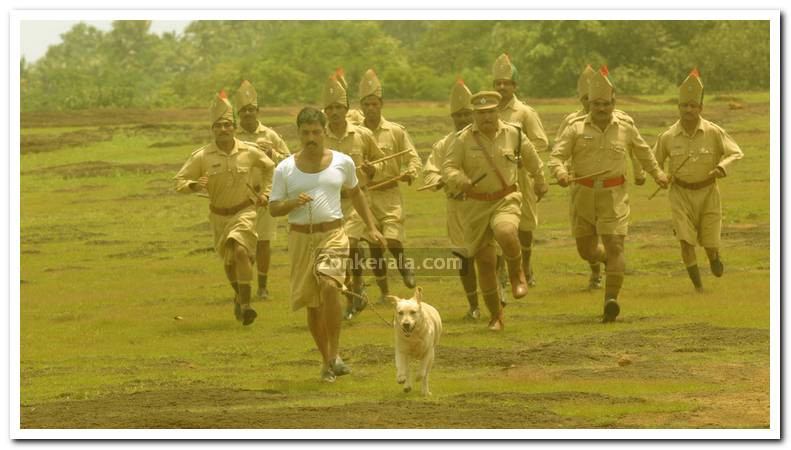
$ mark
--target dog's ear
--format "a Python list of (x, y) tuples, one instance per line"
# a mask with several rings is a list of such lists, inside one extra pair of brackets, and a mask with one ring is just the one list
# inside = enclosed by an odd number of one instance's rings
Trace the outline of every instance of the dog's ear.
[(420, 304), (422, 300), (422, 287), (417, 286), (415, 290), (414, 297), (418, 304)]
[(393, 306), (397, 305), (397, 304), (400, 299), (400, 298), (394, 295), (387, 295), (385, 298), (389, 299)]

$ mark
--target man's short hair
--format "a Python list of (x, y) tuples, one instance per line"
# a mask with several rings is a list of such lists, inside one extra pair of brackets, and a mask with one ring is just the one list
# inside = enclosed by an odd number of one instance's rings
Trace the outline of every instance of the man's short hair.
[(327, 120), (325, 114), (320, 110), (316, 108), (312, 107), (305, 107), (298, 113), (297, 120), (297, 125), (298, 129), (302, 125), (308, 123), (319, 123), (322, 127), (326, 126), (326, 122)]

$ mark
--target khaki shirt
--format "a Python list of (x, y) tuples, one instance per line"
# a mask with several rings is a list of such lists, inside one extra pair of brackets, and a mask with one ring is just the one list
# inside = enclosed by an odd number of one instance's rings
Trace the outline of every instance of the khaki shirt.
[(259, 122), (258, 127), (253, 134), (248, 132), (240, 126), (236, 131), (236, 138), (240, 140), (255, 143), (277, 164), (288, 157), (291, 153), (288, 148), (287, 145), (277, 132), (270, 128), (265, 126)]
[(592, 123), (591, 116), (587, 115), (584, 119), (574, 121), (567, 127), (555, 144), (549, 158), (548, 165), (556, 179), (560, 174), (568, 174), (564, 163), (571, 158), (576, 176), (582, 176), (604, 170), (608, 172), (593, 178), (599, 181), (626, 175), (627, 169), (626, 161), (630, 151), (638, 159), (643, 169), (656, 178), (661, 172), (652, 152), (634, 124), (613, 113), (610, 122), (603, 131)]
[(414, 146), (408, 133), (403, 126), (393, 122), (388, 121), (382, 117), (378, 126), (375, 130), (371, 130), (381, 151), (387, 156), (407, 150), (411, 152), (386, 161), (376, 166), (377, 170), (372, 182), (376, 183), (399, 176), (402, 172), (402, 165), (407, 165), (407, 169), (403, 172), (410, 176), (414, 181), (417, 177), (422, 165), (420, 158)]
[[(460, 191), (459, 186), (463, 183), (476, 179), (482, 175), (487, 174), (472, 190), (477, 193), (489, 193), (502, 191), (505, 187), (484, 153), (489, 154), (497, 169), (502, 175), (507, 186), (517, 183), (519, 168), (515, 159), (515, 148), (519, 141), (518, 130), (498, 119), (498, 127), (493, 141), (487, 137), (473, 124), (457, 133), (456, 138), (452, 141), (443, 165), (443, 170), (450, 188), (455, 191)], [(543, 164), (530, 140), (522, 133), (521, 145), (522, 169), (532, 175), (538, 184), (544, 184)]]
[[(659, 136), (653, 151), (658, 163), (662, 168), (666, 159), (670, 160), (668, 171), (680, 180), (690, 183), (700, 182), (709, 178), (709, 172), (719, 166), (725, 174), (731, 164), (743, 157), (743, 152), (731, 137), (723, 129), (709, 121), (701, 118), (693, 135), (688, 135), (679, 121)], [(678, 172), (675, 171), (679, 166), (689, 156), (690, 158)]]
[(349, 109), (346, 114), (346, 118), (348, 122), (356, 125), (361, 125), (364, 120), (364, 115), (360, 110), (354, 109)]
[(545, 152), (548, 148), (548, 140), (538, 114), (533, 108), (522, 102), (514, 95), (512, 99), (505, 106), (498, 110), (499, 118), (504, 121), (512, 123), (519, 126), (533, 145), (537, 152)]
[(201, 176), (207, 176), (209, 180), (206, 188), (212, 205), (219, 208), (229, 208), (237, 206), (247, 200), (254, 198), (247, 185), (251, 183), (251, 172), (253, 168), (260, 169), (265, 185), (271, 189), (272, 177), (275, 164), (270, 158), (255, 145), (235, 139), (234, 148), (227, 154), (216, 146), (214, 142), (194, 151), (174, 178), (177, 192), (188, 193), (194, 192), (190, 188)]
[(450, 188), (446, 178), (443, 174), (443, 164), (447, 157), (452, 143), (455, 139), (458, 132), (451, 132), (433, 144), (431, 152), (423, 168), (423, 185), (426, 186), (435, 184), (441, 181), (445, 182), (443, 189), (447, 195), (454, 195), (458, 193)]
[[(566, 115), (562, 120), (556, 134), (555, 143), (559, 140), (562, 133), (569, 124), (585, 117), (589, 113), (586, 113), (581, 109)], [(630, 150), (629, 156), (632, 164), (634, 177), (637, 179), (645, 179), (645, 173), (638, 159), (634, 155)], [(627, 114), (621, 110), (615, 109), (612, 113), (627, 122), (634, 125), (634, 120)]]
[(342, 135), (336, 136), (332, 131), (329, 124), (325, 127), (325, 133), (326, 139), (325, 146), (343, 153), (351, 157), (358, 169), (365, 161), (372, 161), (386, 156), (379, 148), (375, 140), (371, 131), (364, 127), (352, 124), (347, 121), (346, 130)]
[[(254, 143), (259, 146), (276, 165), (286, 158), (291, 154), (285, 142), (276, 131), (263, 125), (259, 121), (257, 129), (254, 133), (247, 132), (243, 127), (239, 127), (236, 132), (236, 137), (240, 140)], [(251, 184), (260, 192), (270, 193), (271, 189), (271, 175), (268, 182), (265, 178), (265, 174), (257, 168), (252, 171)]]

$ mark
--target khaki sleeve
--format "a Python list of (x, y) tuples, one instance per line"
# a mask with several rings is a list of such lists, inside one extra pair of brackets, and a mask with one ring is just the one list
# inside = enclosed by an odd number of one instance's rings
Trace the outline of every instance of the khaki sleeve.
[(562, 174), (568, 174), (565, 162), (571, 158), (572, 152), (576, 137), (573, 127), (567, 126), (555, 143), (549, 157), (548, 164), (549, 171), (557, 178)]
[(423, 168), (423, 185), (430, 185), (435, 184), (441, 181), (441, 167), (437, 164), (437, 160), (441, 160), (442, 145), (443, 141), (439, 141), (432, 146), (432, 150)]
[(462, 169), (465, 148), (461, 139), (454, 139), (447, 151), (445, 159), (442, 166), (442, 174), (451, 190), (460, 191), (460, 185), (471, 182)]
[(179, 171), (174, 178), (175, 182), (175, 191), (182, 193), (192, 193), (191, 185), (196, 184), (198, 178), (202, 177), (202, 162), (201, 153), (191, 155)]
[(530, 140), (523, 135), (522, 138), (522, 142), (521, 153), (523, 168), (530, 173), (538, 184), (545, 184), (546, 182), (544, 175), (543, 168), (544, 164), (538, 155), (535, 147)]
[(662, 172), (658, 165), (653, 153), (648, 145), (642, 137), (636, 127), (631, 126), (631, 130), (629, 146), (629, 150), (634, 157), (638, 159), (642, 168), (656, 179)]
[(633, 175), (635, 179), (645, 179), (645, 173), (639, 160), (635, 156), (633, 151), (630, 150), (629, 156), (633, 171)]
[(548, 139), (544, 130), (543, 126), (537, 113), (529, 112), (531, 113), (525, 113), (523, 124), (524, 129), (523, 131), (534, 147), (536, 152), (546, 152), (548, 149)]
[(276, 165), (263, 151), (253, 150), (255, 153), (255, 158), (253, 166), (254, 175), (257, 177), (256, 182), (260, 188), (259, 192), (269, 195), (272, 187), (272, 180), (274, 169)]
[(401, 150), (410, 150), (410, 152), (399, 158), (403, 162), (405, 158), (407, 163), (407, 168), (405, 173), (413, 179), (417, 179), (422, 167), (422, 163), (420, 157), (417, 152), (407, 131), (404, 129), (401, 136), (402, 141)]
[(664, 169), (664, 164), (667, 159), (669, 155), (665, 148), (665, 143), (666, 141), (665, 136), (665, 132), (658, 137), (653, 149), (652, 152), (653, 153), (658, 166), (662, 169)]
[(727, 175), (727, 171), (734, 162), (743, 158), (743, 153), (741, 149), (725, 130), (718, 129), (722, 151), (722, 157), (717, 165), (723, 172), (723, 175)]
[(555, 137), (554, 142), (557, 142), (560, 138), (564, 130), (565, 130), (569, 123), (569, 117), (567, 114), (562, 120), (557, 130)]
[(273, 131), (272, 134), (272, 139), (274, 147), (273, 152), (274, 152), (273, 156), (275, 160), (274, 162), (277, 163), (287, 158), (291, 153), (286, 143), (279, 134)]

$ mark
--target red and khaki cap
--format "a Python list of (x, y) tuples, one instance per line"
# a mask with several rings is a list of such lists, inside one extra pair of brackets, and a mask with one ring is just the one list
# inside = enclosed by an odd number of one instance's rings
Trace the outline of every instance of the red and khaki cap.
[(381, 83), (373, 69), (368, 69), (364, 74), (359, 85), (359, 99), (361, 100), (371, 95), (373, 95), (381, 99), (382, 97), (382, 87)]
[(592, 78), (596, 72), (592, 68), (590, 64), (588, 64), (580, 75), (577, 81), (577, 88), (578, 98), (581, 99), (584, 97), (588, 96), (589, 85)]
[(472, 109), (471, 99), (472, 95), (471, 92), (462, 79), (458, 79), (451, 90), (450, 99), (450, 112), (451, 114), (464, 109)]
[(506, 53), (502, 53), (496, 60), (493, 67), (493, 74), (494, 80), (500, 80), (502, 79), (516, 81), (517, 71), (515, 67), (511, 62), (509, 55)]
[(613, 87), (608, 78), (609, 71), (606, 65), (602, 65), (599, 71), (593, 74), (591, 78), (588, 90), (588, 100), (592, 102), (598, 99), (611, 100), (613, 96)]
[(322, 95), (323, 104), (325, 108), (330, 105), (337, 103), (342, 105), (348, 108), (348, 99), (345, 80), (343, 77), (343, 70), (339, 69), (330, 76), (325, 84)]
[(475, 111), (497, 108), (500, 101), (502, 97), (498, 92), (494, 91), (482, 91), (472, 95), (471, 100), (472, 106)]
[(700, 105), (702, 103), (704, 87), (700, 79), (700, 75), (697, 69), (693, 69), (682, 83), (679, 89), (679, 104), (683, 104), (691, 101)]
[(233, 122), (234, 120), (233, 108), (227, 98), (227, 95), (223, 89), (213, 100), (209, 109), (210, 119), (212, 125), (223, 118)]
[(252, 106), (258, 107), (257, 98), (257, 92), (249, 81), (244, 80), (241, 84), (234, 97), (234, 104), (237, 111), (249, 105), (254, 105)]

